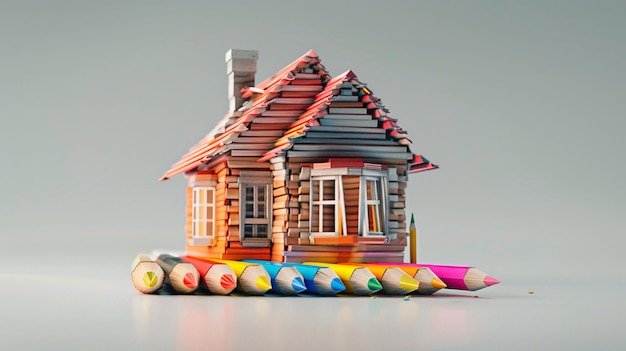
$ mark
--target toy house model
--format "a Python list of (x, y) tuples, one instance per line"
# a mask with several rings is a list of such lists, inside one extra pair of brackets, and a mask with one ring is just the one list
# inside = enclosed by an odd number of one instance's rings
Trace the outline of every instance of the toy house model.
[(411, 152), (409, 139), (379, 100), (351, 70), (332, 78), (314, 51), (308, 52), (271, 77), (255, 85), (257, 51), (231, 49), (226, 55), (230, 110), (214, 129), (166, 172), (161, 181), (182, 173), (188, 178), (187, 199), (187, 254), (196, 256), (227, 259), (261, 259), (285, 262), (320, 261), (327, 262), (350, 261), (402, 261), (407, 243), (406, 236), (405, 192), (409, 174), (438, 168), (426, 159)]

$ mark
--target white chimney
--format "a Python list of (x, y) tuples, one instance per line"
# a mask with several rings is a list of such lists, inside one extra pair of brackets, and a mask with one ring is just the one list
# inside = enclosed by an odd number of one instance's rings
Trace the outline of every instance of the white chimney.
[(257, 65), (258, 51), (254, 50), (245, 50), (231, 49), (226, 53), (225, 60), (227, 64), (228, 84), (229, 112), (235, 112), (242, 106), (243, 100), (241, 96), (240, 90), (247, 86), (252, 88), (255, 84), (255, 76)]

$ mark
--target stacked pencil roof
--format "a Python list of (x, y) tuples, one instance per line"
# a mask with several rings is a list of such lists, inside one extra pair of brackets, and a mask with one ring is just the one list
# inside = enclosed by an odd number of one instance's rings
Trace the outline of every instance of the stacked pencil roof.
[(227, 295), (234, 291), (247, 295), (262, 295), (269, 293), (284, 295), (296, 295), (307, 293), (325, 296), (332, 296), (342, 293), (355, 295), (368, 296), (379, 292), (388, 295), (406, 295), (412, 293), (420, 295), (430, 295), (444, 288), (474, 291), (499, 283), (499, 281), (474, 267), (395, 262), (347, 263), (334, 264), (321, 262), (284, 263), (256, 260), (233, 261), (229, 260), (210, 260), (185, 256), (179, 257), (167, 254), (160, 254), (154, 261), (148, 254), (139, 254), (133, 262), (131, 276), (135, 288), (142, 293), (165, 293), (188, 294), (199, 292), (217, 295)]

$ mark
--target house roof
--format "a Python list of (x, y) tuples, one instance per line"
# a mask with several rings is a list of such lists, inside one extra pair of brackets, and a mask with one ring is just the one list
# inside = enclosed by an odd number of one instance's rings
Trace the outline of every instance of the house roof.
[[(232, 147), (234, 141), (244, 135), (250, 130), (251, 123), (261, 115), (274, 116), (278, 115), (287, 116), (286, 120), (291, 123), (288, 115), (293, 115), (292, 119), (296, 118), (309, 105), (313, 102), (313, 98), (291, 97), (282, 97), (282, 92), (296, 80), (313, 81), (313, 84), (297, 84), (301, 86), (293, 90), (305, 93), (310, 90), (313, 96), (322, 88), (322, 84), (328, 79), (328, 75), (315, 51), (311, 50), (274, 75), (254, 87), (249, 87), (242, 89), (242, 96), (248, 99), (239, 111), (240, 116), (236, 117), (237, 113), (229, 113), (218, 123), (214, 129), (210, 132), (164, 174), (160, 180), (165, 180), (180, 173), (190, 171), (207, 162), (213, 157), (228, 152)], [(284, 105), (289, 105), (290, 109), (283, 112), (265, 113), (271, 109), (271, 104)], [(302, 68), (316, 66), (318, 72), (310, 74), (301, 73)], [(267, 147), (263, 152), (271, 147), (271, 142)], [(315, 87), (317, 81), (319, 87)], [(316, 75), (318, 79), (314, 79)]]
[[(269, 78), (253, 87), (246, 87), (241, 90), (242, 97), (247, 99), (237, 113), (229, 113), (199, 142), (164, 174), (160, 180), (165, 180), (180, 173), (192, 171), (215, 157), (229, 152), (242, 156), (258, 156), (258, 161), (266, 161), (278, 155), (282, 155), (294, 145), (294, 140), (303, 137), (313, 127), (320, 126), (318, 119), (328, 114), (328, 107), (333, 101), (341, 99), (340, 90), (348, 85), (353, 89), (357, 89), (360, 100), (385, 131), (389, 138), (407, 146), (411, 144), (405, 132), (390, 115), (379, 99), (372, 94), (365, 84), (359, 81), (355, 73), (349, 70), (333, 78), (329, 76), (316, 53), (311, 50)], [(414, 173), (439, 168), (420, 155), (414, 155), (409, 162), (409, 173)], [(252, 131), (256, 127), (265, 129), (264, 124), (279, 130), (275, 140), (269, 141), (255, 137), (259, 134)], [(240, 138), (253, 140), (254, 149), (238, 150), (236, 145)], [(260, 133), (267, 136), (273, 134), (266, 132)]]

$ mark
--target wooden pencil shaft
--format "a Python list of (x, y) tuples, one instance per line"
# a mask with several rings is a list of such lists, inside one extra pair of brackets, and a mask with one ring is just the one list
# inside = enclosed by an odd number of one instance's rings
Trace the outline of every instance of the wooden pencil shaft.
[(132, 268), (130, 269), (134, 269), (140, 262), (154, 262), (151, 257), (147, 254), (143, 253), (139, 253), (134, 259), (131, 265)]
[[(300, 289), (296, 290), (294, 287), (294, 281), (298, 281), (304, 283), (302, 275), (297, 271), (295, 267), (281, 267), (281, 268), (271, 282), (276, 283), (276, 291), (284, 295), (296, 295), (301, 292), (306, 289)], [(274, 284), (272, 285), (274, 289)]]
[(267, 273), (262, 266), (258, 265), (251, 265), (243, 269), (242, 273), (238, 277), (238, 288), (245, 293), (251, 295), (262, 295), (271, 289), (271, 279)]
[(140, 292), (145, 294), (154, 293), (160, 289), (164, 281), (164, 272), (160, 266), (156, 262), (149, 260), (139, 260), (134, 266), (133, 270), (131, 272), (131, 276), (134, 287)]
[(188, 263), (177, 257), (166, 254), (162, 254), (157, 258), (157, 262), (163, 269), (167, 278), (166, 280), (176, 292), (184, 294), (189, 294), (194, 292), (198, 288), (200, 277), (199, 273), (192, 264)]
[(178, 257), (167, 254), (162, 254), (158, 256), (157, 261), (161, 267), (162, 267), (166, 274), (167, 275), (169, 275), (177, 264), (184, 262), (184, 261), (179, 258)]

